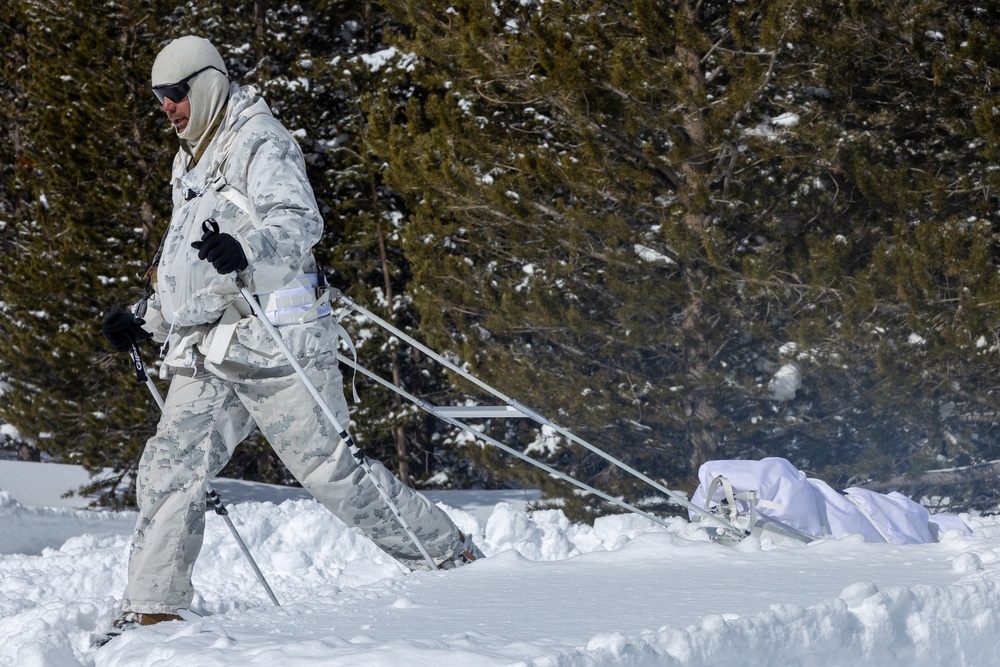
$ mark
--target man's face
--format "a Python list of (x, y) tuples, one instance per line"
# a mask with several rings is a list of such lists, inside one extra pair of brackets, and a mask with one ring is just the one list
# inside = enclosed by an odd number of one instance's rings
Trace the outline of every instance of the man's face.
[(168, 118), (178, 133), (182, 133), (186, 128), (188, 124), (190, 115), (190, 103), (189, 99), (186, 95), (180, 102), (175, 102), (168, 98), (164, 98), (161, 108)]

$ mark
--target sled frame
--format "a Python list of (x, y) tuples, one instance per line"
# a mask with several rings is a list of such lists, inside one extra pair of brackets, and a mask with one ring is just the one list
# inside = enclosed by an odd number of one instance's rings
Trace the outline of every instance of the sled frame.
[(568, 440), (583, 447), (665, 495), (673, 501), (714, 525), (718, 535), (726, 535), (737, 541), (743, 539), (748, 533), (723, 518), (693, 504), (686, 498), (550, 420), (538, 412), (499, 391), (407, 334), (337, 290), (331, 288), (330, 301), (339, 300), (347, 308), (363, 316), (449, 370), (470, 382), (502, 403), (498, 406), (438, 406), (415, 396), (362, 366), (356, 361), (338, 353), (339, 361), (447, 423), (466, 431), (477, 439), (500, 449), (550, 474), (629, 512), (642, 516), (664, 527), (670, 527), (665, 520), (595, 488), (532, 457), (500, 441), (465, 423), (467, 419), (518, 418), (530, 419), (540, 426), (548, 427)]

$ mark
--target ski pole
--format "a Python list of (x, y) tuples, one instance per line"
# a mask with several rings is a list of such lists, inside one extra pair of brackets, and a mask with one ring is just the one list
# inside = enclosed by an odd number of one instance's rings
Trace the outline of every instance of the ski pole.
[[(272, 590), (230, 517), (227, 508), (223, 505), (220, 497), (209, 482), (206, 487), (208, 495), (213, 504), (216, 514), (222, 516), (245, 556), (259, 581), (275, 606), (280, 606)], [(137, 381), (145, 383), (153, 398), (162, 412), (165, 405), (164, 400), (158, 389), (146, 371), (137, 345), (132, 345), (131, 354), (137, 374)]]
[(354, 442), (353, 438), (340, 423), (334, 413), (305, 372), (301, 365), (284, 342), (278, 331), (270, 321), (252, 293), (245, 286), (237, 275), (233, 280), (258, 320), (275, 342), (282, 353), (298, 375), (318, 406), (349, 448), (356, 462), (363, 470), (391, 511), (400, 525), (422, 555), (431, 570), (437, 570), (437, 565), (411, 527), (387, 491), (375, 475), (364, 453)]
[(249, 550), (236, 529), (229, 515), (228, 510), (224, 505), (220, 497), (210, 485), (208, 488), (208, 495), (215, 509), (216, 514), (222, 517), (229, 527), (260, 582), (274, 605), (279, 607), (281, 606), (249, 551)]

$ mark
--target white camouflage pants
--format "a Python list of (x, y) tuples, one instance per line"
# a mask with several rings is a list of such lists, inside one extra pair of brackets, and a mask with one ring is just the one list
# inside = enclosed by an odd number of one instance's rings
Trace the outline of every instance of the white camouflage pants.
[[(130, 553), (128, 581), (123, 598), (123, 610), (146, 613), (169, 613), (188, 606), (193, 598), (192, 571), (202, 545), (206, 506), (206, 485), (227, 463), (235, 448), (257, 424), (287, 468), (314, 497), (349, 526), (356, 526), (382, 549), (413, 570), (426, 563), (333, 426), (326, 419), (291, 366), (264, 369), (228, 362), (206, 370), (200, 366), (193, 376), (174, 375), (156, 435), (149, 440), (140, 461), (137, 482), (139, 517)], [(423, 496), (400, 483), (382, 464), (371, 460), (371, 467), (435, 562), (442, 562), (459, 551), (460, 532), (446, 514)], [(334, 353), (301, 360), (302, 366), (345, 428), (350, 424), (340, 373)]]

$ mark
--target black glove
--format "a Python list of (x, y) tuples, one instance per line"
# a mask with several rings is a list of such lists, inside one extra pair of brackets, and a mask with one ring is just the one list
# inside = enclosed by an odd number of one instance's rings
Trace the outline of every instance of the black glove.
[(114, 308), (108, 312), (102, 325), (102, 332), (114, 350), (121, 352), (129, 351), (132, 347), (152, 338), (152, 334), (141, 327), (143, 320), (137, 320), (130, 312), (116, 308)]
[(199, 251), (198, 259), (209, 261), (220, 274), (226, 274), (246, 269), (248, 265), (248, 261), (242, 247), (234, 237), (227, 233), (220, 233), (218, 224), (214, 219), (210, 218), (202, 223), (203, 235), (201, 241), (192, 242), (191, 246)]

